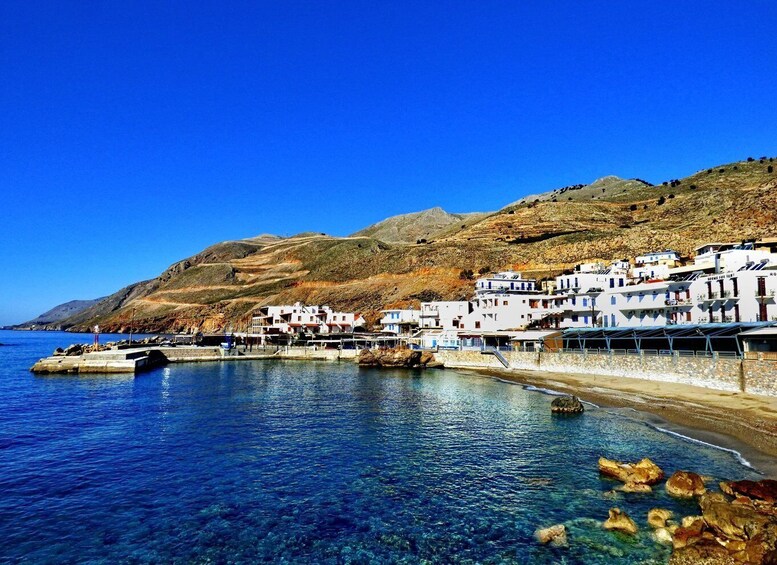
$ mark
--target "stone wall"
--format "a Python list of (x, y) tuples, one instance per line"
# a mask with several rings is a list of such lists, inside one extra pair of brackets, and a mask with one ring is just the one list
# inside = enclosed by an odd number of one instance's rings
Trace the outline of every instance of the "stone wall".
[[(677, 383), (733, 392), (744, 391), (755, 394), (777, 396), (777, 362), (762, 360), (743, 360), (718, 356), (708, 357), (690, 357), (675, 355), (660, 356), (650, 355), (617, 355), (605, 353), (535, 352), (503, 352), (504, 357), (508, 360), (511, 370), (522, 370), (599, 375)], [(439, 351), (435, 357), (447, 367), (505, 369), (493, 355), (484, 355), (477, 351)]]

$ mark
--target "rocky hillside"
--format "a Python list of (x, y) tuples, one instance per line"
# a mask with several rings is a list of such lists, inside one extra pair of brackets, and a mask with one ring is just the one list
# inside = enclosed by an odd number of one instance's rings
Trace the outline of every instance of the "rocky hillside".
[(755, 159), (706, 169), (682, 179), (671, 179), (655, 184), (607, 177), (579, 188), (566, 187), (516, 202), (496, 212), (447, 222), (444, 210), (423, 212), (423, 231), (414, 231), (406, 216), (380, 223), (343, 239), (311, 232), (288, 238), (266, 236), (218, 244), (173, 265), (155, 279), (132, 285), (61, 323), (79, 330), (97, 322), (107, 330), (127, 331), (134, 312), (135, 330), (157, 331), (218, 330), (226, 327), (245, 328), (257, 306), (301, 301), (361, 312), (372, 323), (382, 307), (415, 305), (424, 300), (469, 298), (473, 282), (461, 276), (462, 270), (518, 269), (538, 278), (553, 276), (583, 261), (620, 258), (669, 247), (686, 255), (703, 242), (777, 236), (777, 160)]
[(354, 233), (351, 237), (371, 237), (389, 243), (421, 243), (449, 226), (469, 220), (475, 220), (488, 215), (487, 213), (451, 214), (439, 207), (435, 207), (424, 211), (390, 217), (378, 223)]

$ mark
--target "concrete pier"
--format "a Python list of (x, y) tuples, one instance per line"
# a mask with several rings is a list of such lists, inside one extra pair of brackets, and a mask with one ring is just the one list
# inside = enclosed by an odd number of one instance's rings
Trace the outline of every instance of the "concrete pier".
[(337, 361), (342, 359), (353, 360), (356, 356), (356, 350), (317, 349), (302, 347), (260, 348), (253, 350), (238, 350), (226, 351), (219, 347), (166, 347), (153, 346), (144, 348), (116, 349), (87, 353), (76, 356), (53, 356), (41, 359), (31, 368), (32, 372), (40, 374), (75, 373), (137, 373), (169, 363), (246, 361), (268, 359), (296, 359)]

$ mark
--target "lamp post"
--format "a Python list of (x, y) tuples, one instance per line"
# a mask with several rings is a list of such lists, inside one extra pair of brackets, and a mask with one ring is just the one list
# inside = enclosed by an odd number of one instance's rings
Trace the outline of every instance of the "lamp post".
[(131, 348), (132, 342), (132, 338), (134, 322), (135, 310), (135, 308), (132, 308), (131, 313), (131, 319), (129, 337), (129, 344)]

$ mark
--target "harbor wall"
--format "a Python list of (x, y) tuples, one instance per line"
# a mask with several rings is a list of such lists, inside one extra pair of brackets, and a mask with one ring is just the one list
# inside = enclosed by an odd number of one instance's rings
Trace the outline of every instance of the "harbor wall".
[[(710, 357), (697, 357), (674, 355), (642, 355), (638, 354), (620, 355), (611, 353), (533, 352), (502, 352), (509, 365), (509, 370), (518, 370), (612, 376), (690, 385), (731, 392), (744, 392), (777, 397), (777, 362), (765, 360), (745, 360), (714, 355)], [(478, 351), (441, 351), (435, 354), (437, 360), (452, 368), (483, 368), (504, 370), (505, 368), (494, 355), (485, 355)]]

